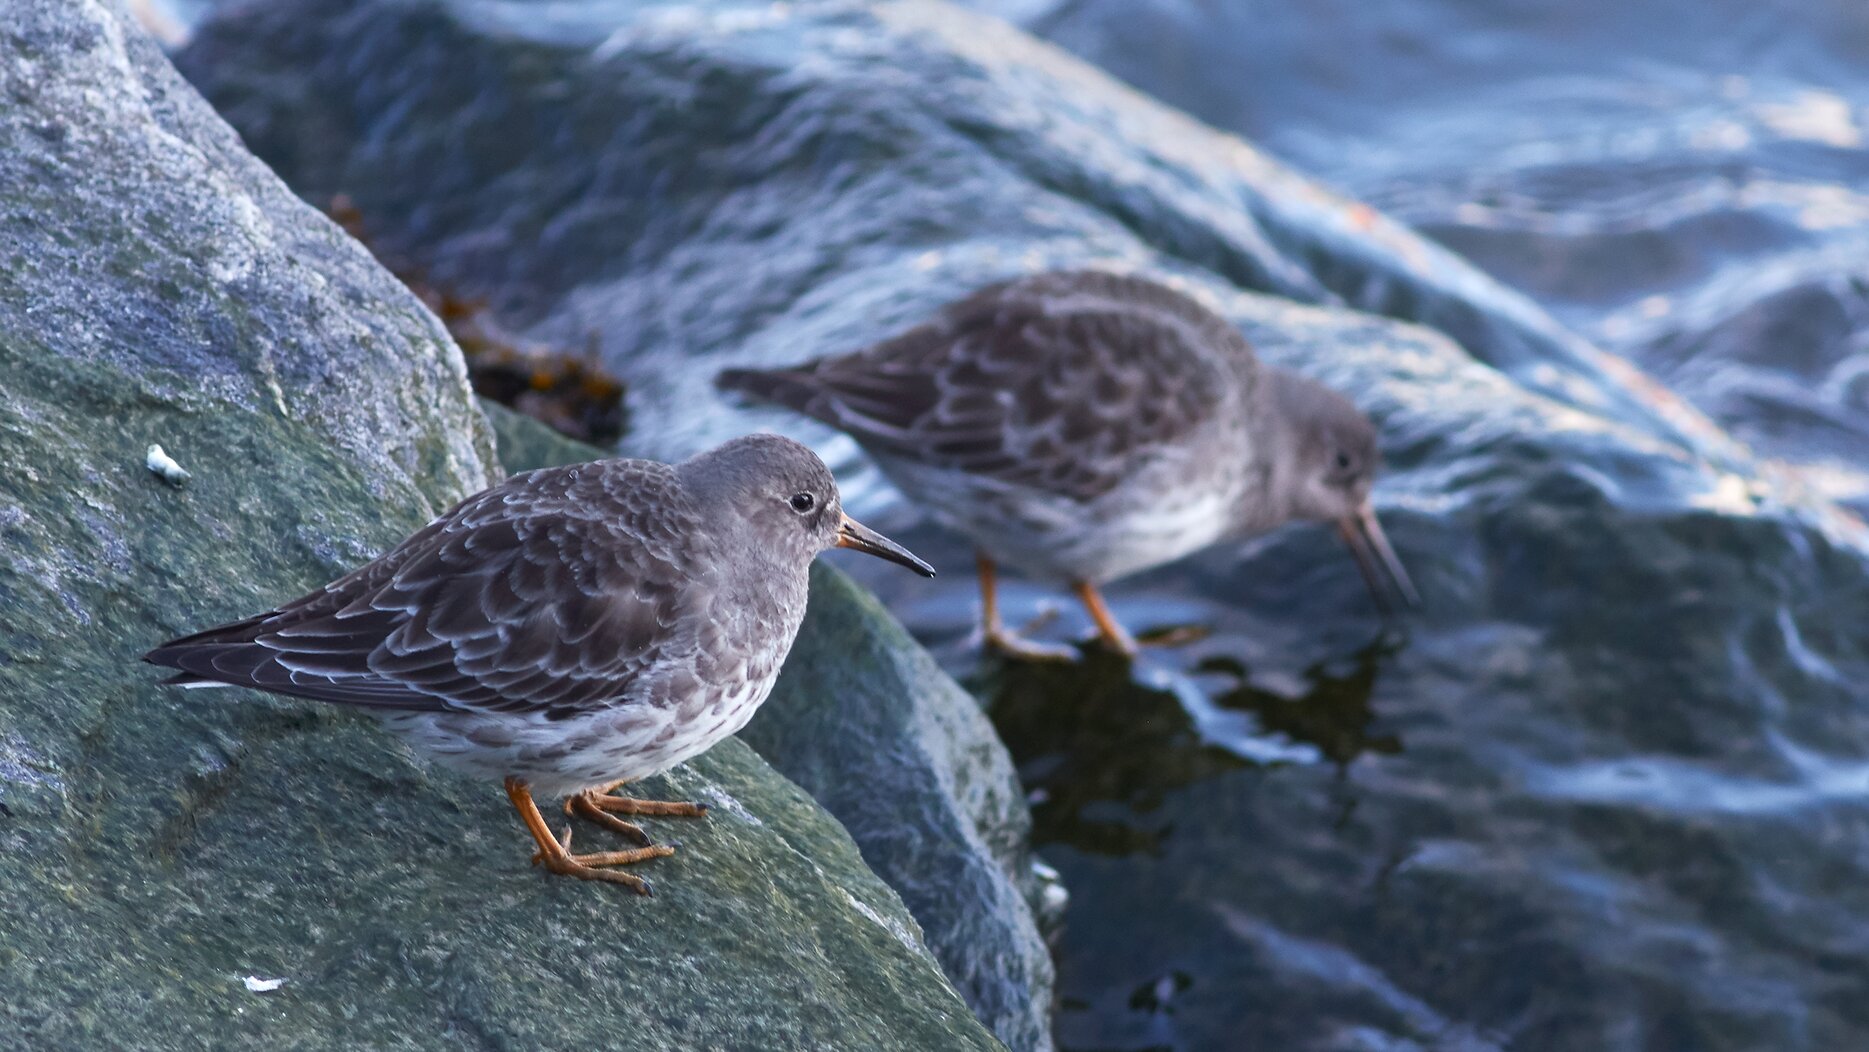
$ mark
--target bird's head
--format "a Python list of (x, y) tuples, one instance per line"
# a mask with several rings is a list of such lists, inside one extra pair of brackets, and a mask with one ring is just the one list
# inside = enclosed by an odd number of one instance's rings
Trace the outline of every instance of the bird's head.
[(801, 564), (830, 548), (853, 548), (902, 565), (926, 576), (935, 576), (933, 568), (901, 546), (850, 518), (843, 510), (835, 479), (826, 465), (809, 447), (778, 435), (760, 434), (734, 439), (683, 464), (682, 469), (689, 482), (711, 500), (717, 500), (750, 525), (761, 542), (795, 554)]
[(1294, 517), (1335, 523), (1378, 603), (1386, 607), (1385, 580), (1410, 606), (1419, 605), (1418, 595), (1374, 514), (1369, 495), (1381, 463), (1376, 428), (1346, 397), (1314, 381), (1283, 370), (1268, 369), (1273, 398), (1289, 427), (1291, 466), (1285, 491)]

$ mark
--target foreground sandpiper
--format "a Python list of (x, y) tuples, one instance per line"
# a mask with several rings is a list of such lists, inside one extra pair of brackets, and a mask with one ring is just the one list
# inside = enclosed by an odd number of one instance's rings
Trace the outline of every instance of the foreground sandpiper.
[[(501, 779), (539, 850), (534, 859), (555, 873), (620, 883), (647, 895), (648, 883), (615, 867), (673, 853), (615, 814), (701, 816), (703, 805), (636, 800), (611, 794), (617, 786), (668, 770), (738, 731), (767, 697), (806, 612), (807, 568), (818, 553), (837, 546), (866, 551), (932, 576), (927, 563), (844, 515), (833, 476), (813, 452), (787, 438), (759, 435), (735, 440), (674, 466), (639, 460), (610, 460), (522, 473), (469, 498), (376, 560), (313, 593), (262, 614), (169, 642), (145, 655), (146, 661), (183, 670), (167, 682), (187, 687), (235, 685), (356, 706), (377, 714), (423, 755), (475, 775)], [(616, 829), (643, 845), (633, 850), (576, 855), (550, 831), (532, 798), (532, 792), (567, 796), (565, 810)]]
[(1265, 532), (1295, 519), (1336, 522), (1378, 602), (1384, 603), (1384, 578), (1411, 604), (1419, 601), (1368, 500), (1379, 461), (1375, 428), (1346, 398), (1312, 380), (1260, 363), (1233, 325), (1187, 296), (1146, 279), (1092, 271), (1047, 273), (993, 285), (943, 309), (934, 320), (857, 353), (775, 370), (727, 370), (718, 385), (791, 408), (851, 434), (906, 495), (976, 543), (987, 644), (1012, 652), (1046, 654), (1005, 631), (995, 598), (996, 563), (1069, 584), (1087, 608), (1107, 646), (1132, 654), (1136, 644), (1103, 604), (1098, 586), (1229, 538)]

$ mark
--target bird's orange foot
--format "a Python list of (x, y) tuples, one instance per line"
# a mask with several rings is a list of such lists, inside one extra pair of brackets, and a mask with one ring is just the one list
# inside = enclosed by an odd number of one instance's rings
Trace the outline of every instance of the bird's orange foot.
[(690, 817), (705, 817), (709, 810), (707, 805), (696, 802), (655, 801), (612, 795), (626, 781), (617, 781), (586, 791), (580, 795), (586, 797), (593, 806), (607, 812), (645, 816)]
[(610, 795), (622, 782), (617, 783), (583, 791), (567, 797), (563, 806), (567, 815), (580, 817), (621, 834), (644, 846), (652, 844), (651, 837), (639, 826), (615, 816), (621, 814), (680, 817), (706, 817), (707, 805), (697, 803), (653, 801)]
[(1073, 662), (1080, 656), (1074, 649), (1064, 645), (1040, 643), (1025, 637), (1030, 633), (1037, 631), (1056, 616), (1055, 609), (1044, 609), (1016, 633), (1005, 628), (1001, 620), (997, 586), (997, 567), (993, 558), (982, 551), (977, 554), (977, 567), (981, 592), (981, 623), (977, 638), (983, 650), (1016, 660), (1043, 662)]
[(554, 837), (535, 805), (525, 780), (510, 775), (505, 781), (505, 787), (511, 801), (538, 847), (532, 858), (533, 864), (542, 864), (551, 872), (583, 879), (621, 884), (642, 895), (653, 894), (649, 883), (640, 877), (608, 867), (622, 866), (675, 854), (672, 846), (646, 845), (632, 850), (574, 855), (570, 853), (571, 831), (567, 828), (562, 838)]
[(561, 839), (552, 841), (553, 848), (542, 847), (532, 857), (533, 865), (543, 864), (549, 872), (588, 880), (604, 881), (621, 884), (642, 895), (652, 895), (651, 885), (644, 879), (623, 871), (604, 867), (622, 866), (673, 855), (676, 848), (665, 845), (651, 845), (623, 851), (589, 853), (576, 855), (570, 853), (572, 830), (567, 826)]
[(1014, 660), (1041, 662), (1075, 662), (1079, 656), (1078, 651), (1068, 645), (1042, 643), (1002, 628), (990, 627), (983, 630), (980, 637), (983, 648), (989, 651)]
[(1136, 640), (1125, 631), (1114, 633), (1099, 631), (1096, 640), (1096, 644), (1106, 650), (1121, 657), (1132, 660), (1138, 656), (1140, 647)]

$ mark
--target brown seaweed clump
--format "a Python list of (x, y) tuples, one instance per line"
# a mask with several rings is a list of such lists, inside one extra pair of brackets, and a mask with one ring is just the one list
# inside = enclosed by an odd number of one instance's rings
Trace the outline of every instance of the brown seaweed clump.
[(498, 324), (484, 299), (463, 297), (432, 282), (418, 264), (386, 255), (369, 238), (361, 211), (347, 195), (338, 194), (327, 205), (327, 214), (368, 249), (437, 315), (463, 352), (473, 388), (478, 394), (538, 420), (568, 436), (597, 446), (611, 447), (626, 431), (625, 384), (597, 361), (595, 340), (578, 352), (521, 340)]

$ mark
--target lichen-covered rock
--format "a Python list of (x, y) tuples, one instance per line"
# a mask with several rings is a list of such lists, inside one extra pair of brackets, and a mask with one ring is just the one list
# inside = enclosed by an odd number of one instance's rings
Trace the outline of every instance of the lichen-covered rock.
[[(941, 975), (911, 918), (830, 817), (738, 742), (644, 786), (647, 794), (712, 801), (709, 820), (657, 824), (683, 851), (653, 865), (657, 898), (541, 875), (526, 863), (531, 846), (498, 789), (421, 765), (365, 716), (314, 703), (168, 690), (136, 657), (154, 642), (309, 588), (371, 555), (486, 479), (492, 448), (456, 351), (431, 316), (357, 245), (291, 195), (237, 140), (115, 7), (101, 3), (37, 0), (9, 5), (0, 35), (0, 481), (0, 1048), (531, 1048), (997, 1048)], [(160, 477), (145, 464), (154, 443), (190, 474)]]
[[(822, 561), (813, 567), (810, 608), (772, 696), (739, 736), (844, 823), (871, 868), (901, 895), (946, 973), (985, 1024), (1014, 1049), (1048, 1048), (1052, 963), (1026, 900), (1039, 894), (1029, 849), (1030, 814), (1008, 755), (978, 707), (876, 601)], [(496, 405), (488, 404), (503, 462), (511, 470), (582, 461), (603, 454)]]

